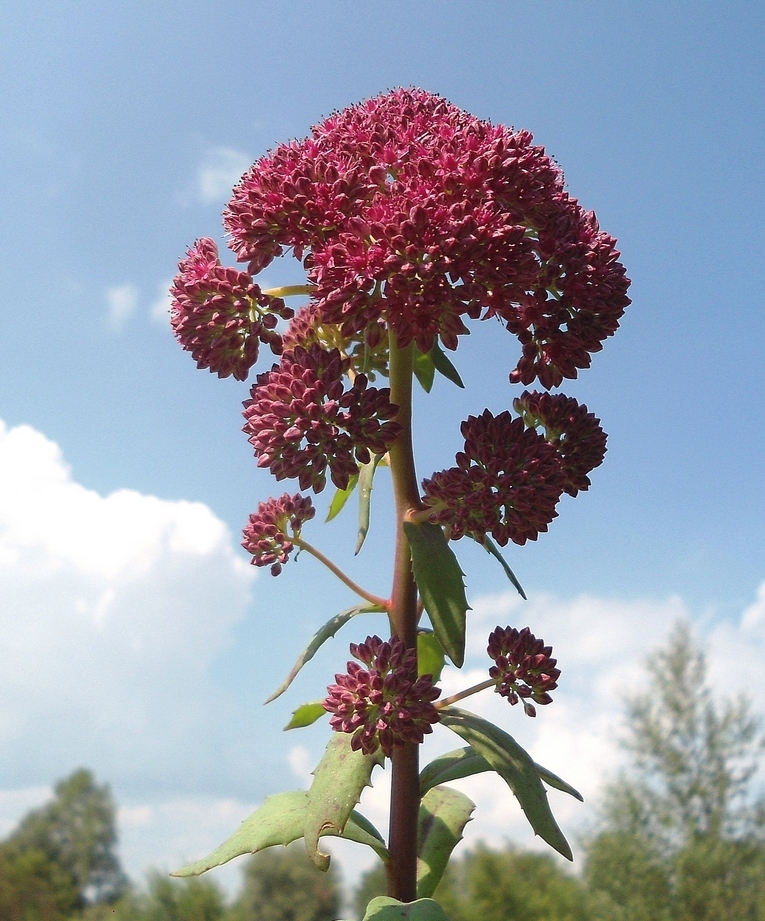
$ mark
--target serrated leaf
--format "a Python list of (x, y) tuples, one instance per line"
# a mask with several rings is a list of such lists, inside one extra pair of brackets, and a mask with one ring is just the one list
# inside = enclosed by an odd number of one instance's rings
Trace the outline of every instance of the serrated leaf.
[(328, 832), (341, 835), (365, 787), (370, 785), (370, 779), (373, 768), (385, 760), (380, 750), (369, 756), (351, 748), (351, 734), (334, 733), (319, 764), (313, 773), (314, 779), (308, 793), (307, 808), (303, 833), (309, 858), (321, 869), (327, 869), (331, 857), (318, 849), (319, 838)]
[(456, 368), (440, 347), (436, 341), (430, 353), (430, 356), (434, 366), (437, 371), (459, 387), (464, 389), (464, 384)]
[(323, 643), (335, 635), (341, 627), (353, 617), (359, 614), (377, 612), (377, 608), (367, 604), (352, 607), (336, 615), (325, 624), (321, 628), (312, 638), (308, 645), (298, 658), (285, 680), (265, 702), (267, 704), (276, 699), (286, 691), (304, 665), (311, 660)]
[(437, 786), (428, 791), (422, 798), (419, 811), (418, 826), (417, 894), (420, 899), (432, 896), (443, 875), (453, 850), (462, 838), (463, 831), (475, 808), (475, 804), (461, 792), (445, 786)]
[(359, 490), (359, 507), (357, 540), (355, 554), (359, 553), (362, 547), (369, 529), (371, 509), (371, 499), (374, 476), (382, 455), (378, 455), (372, 458), (369, 462), (361, 467), (358, 478)]
[(415, 376), (425, 392), (430, 393), (433, 385), (436, 370), (430, 353), (423, 353), (415, 348), (413, 362), (413, 369)]
[(403, 527), (410, 546), (414, 576), (425, 608), (435, 632), (447, 655), (457, 667), (461, 667), (464, 661), (466, 620), (466, 611), (470, 609), (466, 597), (462, 571), (456, 558), (439, 526), (428, 522), (418, 523), (404, 522)]
[[(433, 760), (420, 772), (420, 788), (422, 795), (434, 786), (483, 772), (495, 770), (487, 760), (468, 746), (445, 754)], [(538, 763), (532, 762), (540, 778), (551, 787), (566, 793), (583, 802), (583, 797), (575, 788)]]
[(487, 551), (499, 561), (510, 581), (524, 600), (528, 600), (526, 595), (522, 587), (517, 578), (492, 540), (486, 535), (481, 543)]
[(348, 485), (345, 489), (337, 489), (330, 504), (325, 522), (329, 522), (338, 515), (345, 505), (355, 489), (359, 478), (357, 474), (350, 477)]
[(573, 859), (571, 849), (554, 818), (547, 799), (547, 795), (535, 765), (528, 753), (510, 736), (498, 727), (474, 714), (454, 707), (445, 707), (440, 712), (441, 722), (456, 733), (473, 748), (476, 753), (484, 757), (495, 771), (504, 779), (516, 796), (534, 831), (553, 848), (569, 860)]
[[(242, 855), (256, 853), (269, 847), (280, 845), (287, 845), (303, 836), (309, 793), (301, 790), (282, 793), (268, 797), (256, 811), (244, 821), (234, 834), (206, 857), (170, 874), (176, 877), (196, 876)], [(369, 846), (387, 859), (388, 855), (378, 831), (360, 814), (353, 812), (344, 829), (342, 837)], [(323, 834), (337, 834), (328, 828)]]
[(430, 674), (434, 684), (439, 681), (445, 662), (445, 655), (443, 647), (435, 634), (430, 631), (422, 630), (418, 632), (417, 640), (418, 676)]
[(362, 921), (450, 921), (439, 903), (432, 899), (428, 898), (419, 899), (410, 903), (403, 903), (386, 896), (374, 898), (368, 905)]
[(327, 713), (320, 700), (304, 704), (294, 710), (291, 719), (284, 728), (285, 731), (298, 728), (303, 728), (311, 725)]

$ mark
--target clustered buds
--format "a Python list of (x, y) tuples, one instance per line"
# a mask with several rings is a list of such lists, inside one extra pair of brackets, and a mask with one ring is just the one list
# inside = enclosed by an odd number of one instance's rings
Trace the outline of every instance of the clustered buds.
[(555, 689), (560, 675), (556, 659), (552, 657), (552, 646), (544, 646), (544, 641), (535, 637), (527, 626), (520, 630), (508, 627), (502, 629), (498, 626), (489, 636), (487, 651), (496, 664), (489, 669), (489, 674), (496, 682), (496, 691), (514, 706), (521, 699), (526, 714), (532, 717), (537, 714), (531, 700), (542, 706), (553, 702), (549, 692)]
[(510, 540), (521, 545), (529, 539), (534, 540), (558, 514), (555, 510), (564, 482), (557, 450), (532, 428), (525, 427), (522, 418), (512, 418), (507, 410), (495, 417), (487, 408), (479, 417), (471, 416), (460, 426), (465, 442), (464, 450), (456, 455), (457, 467), (436, 473), (423, 483), (426, 506), (433, 509), (431, 519), (447, 525), (451, 539), (458, 539), (467, 534), (480, 542), (490, 533), (501, 547)]
[(479, 120), (438, 96), (423, 91), (398, 89), (337, 113), (313, 128), (309, 138), (281, 145), (255, 163), (242, 178), (223, 216), (235, 255), (254, 275), (289, 248), (307, 269), (311, 301), (324, 323), (336, 325), (345, 339), (362, 338), (383, 324), (403, 347), (414, 341), (421, 352), (429, 352), (437, 339), (451, 350), (466, 331), (465, 320), (498, 317), (521, 342), (522, 356), (510, 379), (527, 385), (536, 378), (548, 390), (590, 365), (590, 357), (615, 330), (628, 303), (628, 281), (613, 238), (600, 231), (595, 217), (566, 193), (561, 171), (526, 130), (517, 132)]
[(333, 482), (340, 490), (346, 488), (352, 476), (375, 455), (383, 455), (401, 430), (399, 424), (393, 420), (398, 408), (389, 401), (390, 391), (368, 386), (366, 375), (356, 375), (350, 389), (345, 390), (343, 380), (348, 364), (337, 349), (327, 350), (315, 343), (308, 348), (297, 346), (283, 355), (279, 365), (274, 365), (271, 371), (258, 375), (249, 400), (244, 403), (245, 432), (254, 448), (259, 467), (268, 467), (276, 479), (297, 478), (301, 489), (312, 489), (318, 493), (325, 487), (327, 469)]
[(333, 714), (329, 722), (336, 731), (352, 733), (351, 747), (370, 755), (380, 747), (389, 758), (394, 746), (410, 742), (422, 743), (425, 734), (432, 732), (432, 725), (440, 719), (433, 703), (442, 691), (433, 685), (432, 675), (417, 676), (416, 649), (407, 649), (402, 641), (394, 636), (388, 643), (373, 635), (363, 643), (350, 645), (350, 653), (368, 668), (350, 660), (347, 664), (348, 674), (335, 674), (336, 684), (328, 686), (328, 696), (323, 702), (324, 709)]
[[(293, 540), (298, 537), (304, 523), (314, 517), (315, 513), (310, 497), (303, 497), (298, 494), (291, 496), (286, 493), (279, 498), (271, 498), (265, 502), (259, 503), (257, 510), (249, 516), (249, 521), (243, 532), (244, 539), (242, 545), (252, 556), (252, 564), (258, 566), (271, 566), (271, 574), (277, 576), (294, 548)], [(288, 535), (288, 526), (293, 533)]]
[[(587, 474), (602, 462), (606, 449), (606, 437), (597, 418), (582, 405), (564, 395), (526, 392), (513, 403), (519, 417), (513, 419), (507, 410), (495, 416), (487, 409), (478, 417), (470, 416), (460, 427), (465, 440), (464, 450), (456, 455), (457, 466), (437, 473), (423, 483), (426, 507), (432, 509), (431, 520), (447, 525), (451, 539), (458, 539), (467, 534), (482, 543), (488, 533), (503, 547), (510, 540), (521, 545), (546, 531), (550, 522), (557, 516), (556, 507), (563, 491), (573, 496), (591, 485)], [(544, 434), (536, 431), (537, 426), (543, 428)]]
[(248, 273), (221, 265), (216, 244), (210, 238), (202, 238), (195, 243), (179, 266), (179, 272), (172, 285), (171, 323), (176, 336), (184, 349), (191, 352), (199, 368), (208, 368), (223, 378), (231, 375), (239, 380), (246, 380), (250, 369), (257, 360), (260, 342), (267, 344), (276, 355), (281, 353), (281, 337), (275, 328), (279, 318), (290, 319), (295, 311), (286, 307), (283, 300), (264, 294)]
[(587, 490), (591, 484), (587, 474), (602, 463), (605, 456), (607, 436), (600, 426), (600, 420), (587, 410), (587, 406), (563, 394), (553, 395), (527, 391), (514, 400), (514, 408), (523, 418), (526, 425), (544, 428), (544, 438), (557, 449), (565, 479), (563, 490), (571, 496), (576, 496), (579, 490)]

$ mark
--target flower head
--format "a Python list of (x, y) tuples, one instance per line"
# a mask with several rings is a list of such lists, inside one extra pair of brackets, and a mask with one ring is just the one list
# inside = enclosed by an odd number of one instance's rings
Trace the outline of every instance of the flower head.
[(386, 642), (374, 635), (361, 644), (350, 644), (351, 654), (369, 668), (364, 668), (356, 662), (348, 661), (348, 674), (336, 674), (336, 684), (328, 686), (328, 696), (322, 704), (332, 715), (330, 725), (337, 731), (352, 733), (351, 748), (371, 755), (380, 747), (390, 758), (393, 746), (409, 742), (422, 742), (424, 735), (432, 731), (432, 725), (440, 720), (433, 702), (442, 691), (433, 685), (431, 675), (416, 676), (416, 651), (405, 647), (397, 636)]
[(563, 490), (572, 496), (576, 496), (579, 490), (587, 490), (591, 484), (588, 475), (593, 469), (601, 464), (605, 456), (607, 436), (600, 426), (600, 420), (587, 410), (587, 406), (562, 394), (554, 395), (527, 391), (514, 400), (514, 408), (523, 418), (526, 425), (543, 428), (545, 440), (558, 450), (565, 479)]
[[(257, 510), (249, 516), (249, 521), (243, 532), (244, 539), (242, 545), (252, 556), (252, 564), (258, 566), (270, 565), (272, 575), (278, 575), (294, 547), (293, 540), (299, 535), (304, 523), (314, 517), (315, 513), (310, 497), (303, 497), (298, 494), (291, 496), (286, 493), (279, 498), (271, 498), (265, 502), (259, 503)], [(288, 537), (288, 527), (292, 533)]]
[(512, 418), (507, 410), (495, 417), (487, 408), (479, 417), (470, 416), (460, 427), (465, 438), (464, 451), (457, 454), (457, 466), (437, 473), (423, 483), (426, 506), (434, 510), (430, 519), (448, 525), (451, 539), (458, 539), (467, 534), (480, 542), (490, 533), (502, 547), (510, 540), (521, 545), (545, 531), (557, 514), (555, 509), (563, 490), (564, 479), (557, 450), (532, 428), (525, 427), (522, 418)]
[(535, 637), (527, 626), (520, 630), (508, 627), (502, 629), (498, 626), (489, 636), (487, 652), (496, 664), (489, 669), (489, 675), (497, 682), (496, 691), (513, 705), (521, 699), (526, 714), (533, 717), (537, 714), (531, 700), (542, 706), (553, 702), (549, 692), (557, 687), (557, 680), (560, 675), (556, 659), (551, 657), (553, 647), (544, 645), (544, 641)]
[(267, 466), (277, 479), (298, 478), (301, 489), (311, 488), (318, 493), (325, 487), (327, 469), (333, 482), (340, 489), (346, 488), (351, 476), (374, 455), (384, 454), (401, 429), (393, 420), (398, 408), (389, 401), (390, 390), (369, 387), (365, 375), (357, 374), (350, 389), (344, 389), (343, 377), (348, 365), (337, 349), (327, 350), (315, 343), (308, 348), (298, 346), (283, 354), (281, 363), (259, 377), (251, 392), (251, 398), (244, 403), (245, 430), (255, 450), (259, 467)]
[(314, 128), (308, 139), (281, 145), (253, 165), (236, 188), (223, 217), (233, 250), (255, 275), (289, 247), (307, 268), (312, 303), (323, 323), (337, 326), (345, 338), (364, 338), (381, 325), (393, 331), (401, 347), (414, 341), (421, 352), (429, 352), (437, 339), (454, 350), (468, 319), (498, 317), (520, 341), (524, 351), (511, 379), (527, 384), (537, 377), (546, 389), (576, 375), (615, 330), (628, 303), (628, 281), (613, 239), (599, 230), (595, 217), (565, 192), (561, 171), (525, 130), (518, 132), (477, 119), (438, 96), (416, 89), (399, 89), (338, 112)]
[(281, 336), (276, 332), (277, 318), (290, 319), (294, 312), (280, 299), (264, 294), (248, 273), (221, 265), (216, 244), (209, 237), (198, 240), (179, 264), (179, 272), (172, 285), (171, 323), (174, 331), (183, 348), (191, 352), (199, 368), (208, 368), (222, 378), (230, 375), (244, 381), (258, 356), (260, 342), (267, 344), (275, 354), (281, 354)]

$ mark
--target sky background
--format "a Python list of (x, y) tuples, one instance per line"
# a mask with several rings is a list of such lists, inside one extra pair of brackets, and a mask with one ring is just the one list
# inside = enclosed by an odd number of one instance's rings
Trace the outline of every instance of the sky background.
[[(527, 625), (554, 647), (563, 673), (555, 701), (532, 722), (493, 695), (473, 707), (498, 720), (544, 764), (583, 790), (586, 806), (555, 793), (551, 802), (567, 835), (575, 841), (591, 820), (601, 784), (617, 769), (622, 694), (644, 685), (643, 663), (680, 616), (690, 620), (709, 655), (711, 677), (722, 694), (747, 690), (765, 713), (765, 582), (763, 208), (765, 6), (755, 2), (388, 2), (90, 2), (5, 0), (0, 15), (0, 342), (0, 836), (49, 795), (52, 783), (84, 765), (118, 800), (122, 862), (136, 881), (148, 866), (173, 867), (206, 854), (270, 793), (304, 785), (326, 742), (326, 724), (286, 735), (281, 730), (295, 706), (316, 698), (347, 659), (347, 643), (385, 629), (381, 618), (354, 622), (309, 665), (291, 691), (268, 708), (261, 706), (317, 627), (355, 599), (307, 556), (289, 564), (278, 579), (251, 567), (239, 546), (241, 528), (259, 501), (285, 490), (255, 465), (239, 413), (249, 387), (196, 370), (169, 332), (167, 290), (179, 260), (199, 235), (223, 239), (220, 213), (242, 171), (274, 145), (301, 136), (330, 112), (396, 86), (420, 85), (483, 118), (530, 131), (563, 168), (570, 190), (617, 240), (632, 283), (632, 307), (589, 371), (561, 389), (589, 405), (609, 434), (609, 452), (588, 493), (563, 501), (548, 535), (506, 554), (530, 596), (523, 604), (480, 547), (456, 544), (472, 606), (467, 674), (446, 677), (450, 691), (485, 673), (485, 637), (496, 624)], [(480, 326), (453, 356), (467, 386), (463, 393), (443, 378), (415, 404), (419, 476), (451, 465), (465, 416), (508, 408), (517, 392), (506, 379), (518, 356), (515, 340), (494, 323)], [(353, 512), (305, 532), (373, 591), (387, 595), (391, 524), (384, 470), (376, 483), (372, 537), (355, 561)], [(501, 782), (483, 777), (463, 784), (479, 805), (467, 839), (534, 845), (516, 803)], [(262, 286), (302, 282), (301, 265), (290, 259), (263, 272)], [(380, 776), (364, 807), (384, 827), (385, 780)], [(350, 879), (371, 860), (342, 847), (338, 853)], [(432, 755), (460, 744), (442, 729), (433, 735)], [(215, 877), (232, 887), (238, 869)]]

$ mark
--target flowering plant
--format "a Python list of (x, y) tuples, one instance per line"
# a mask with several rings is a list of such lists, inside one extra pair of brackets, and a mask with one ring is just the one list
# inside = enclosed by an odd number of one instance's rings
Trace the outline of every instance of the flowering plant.
[[(531, 716), (550, 701), (561, 674), (551, 648), (525, 628), (497, 627), (488, 638), (489, 676), (481, 683), (443, 700), (438, 684), (446, 659), (459, 669), (464, 663), (467, 603), (463, 575), (451, 544), (467, 536), (495, 555), (522, 596), (524, 591), (497, 548), (533, 540), (556, 518), (559, 499), (589, 488), (589, 473), (603, 461), (607, 442), (598, 419), (575, 399), (546, 392), (585, 369), (628, 307), (628, 282), (613, 240), (565, 189), (560, 170), (527, 133), (484, 122), (422, 90), (396, 90), (332, 115), (303, 140), (281, 145), (253, 165), (237, 186), (223, 216), (231, 248), (244, 269), (224, 267), (212, 239), (199, 239), (182, 260), (172, 288), (171, 318), (176, 337), (201, 368), (245, 381), (266, 345), (278, 360), (256, 375), (244, 411), (245, 429), (259, 466), (318, 495), (330, 480), (336, 490), (328, 515), (332, 518), (357, 490), (362, 521), (368, 520), (371, 482), (380, 465), (389, 467), (395, 503), (396, 526), (391, 593), (382, 597), (360, 586), (302, 536), (315, 511), (311, 497), (289, 493), (260, 503), (244, 530), (244, 546), (257, 564), (279, 575), (294, 550), (303, 550), (329, 567), (361, 600), (321, 626), (272, 700), (284, 691), (325, 640), (360, 613), (387, 613), (390, 635), (350, 644), (353, 659), (328, 687), (326, 699), (299, 707), (291, 725), (308, 725), (329, 712), (333, 734), (309, 789), (270, 796), (227, 843), (177, 875), (195, 875), (239, 855), (303, 837), (310, 859), (325, 869), (330, 861), (318, 844), (321, 835), (339, 835), (373, 848), (387, 867), (389, 896), (371, 901), (366, 919), (445, 917), (431, 896), (475, 806), (447, 782), (492, 769), (508, 783), (537, 834), (569, 859), (572, 853), (550, 810), (544, 784), (578, 797), (576, 790), (537, 763), (502, 729), (454, 705), (471, 694), (491, 688)], [(464, 447), (449, 466), (418, 483), (413, 462), (412, 393), (415, 379), (430, 393), (436, 372), (462, 387), (460, 374), (445, 352), (455, 352), (470, 323), (494, 318), (520, 341), (520, 358), (509, 376), (511, 384), (542, 386), (514, 399), (513, 410), (494, 415), (487, 409), (461, 423)], [(354, 808), (376, 765), (392, 765), (390, 828), (387, 840)], [(303, 263), (306, 285), (263, 291), (253, 278), (286, 251)], [(437, 722), (457, 733), (464, 745), (419, 769), (419, 747)], [(309, 298), (297, 314), (284, 303), (294, 294)]]

